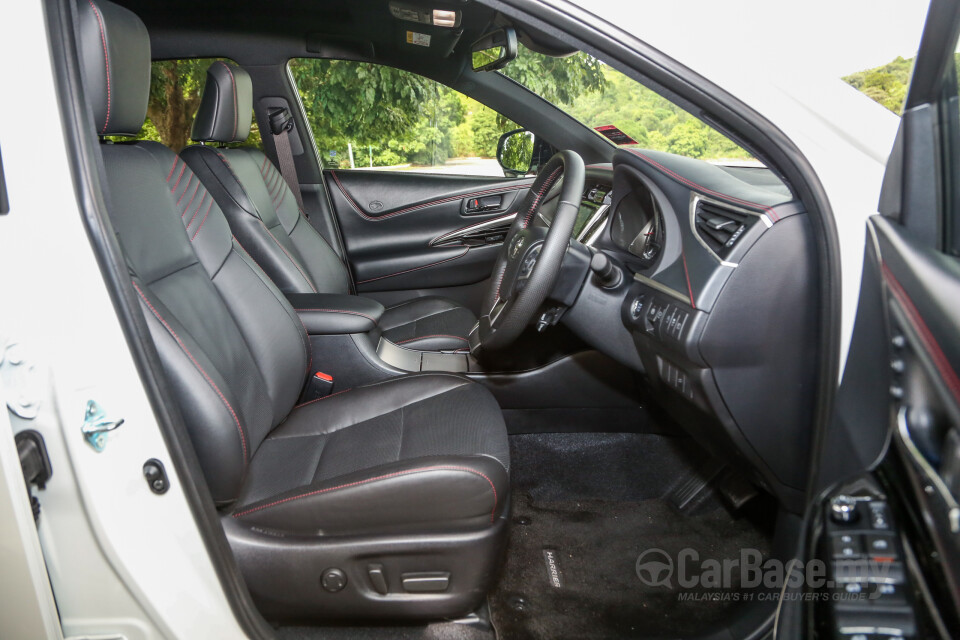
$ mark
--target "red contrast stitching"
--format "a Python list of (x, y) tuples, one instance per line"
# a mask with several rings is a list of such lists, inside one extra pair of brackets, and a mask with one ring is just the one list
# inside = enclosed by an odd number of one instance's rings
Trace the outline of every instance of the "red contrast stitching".
[(960, 379), (918, 310), (904, 289), (885, 262), (881, 269), (891, 291), (901, 305), (909, 319), (916, 329), (927, 351), (931, 357), (946, 385), (956, 399), (960, 401)]
[(175, 158), (174, 162), (166, 179), (166, 182), (170, 183), (169, 182), (172, 177), (174, 171), (180, 159), (179, 156), (175, 156)]
[(318, 490), (286, 498), (240, 512), (232, 515), (235, 519), (261, 510), (288, 502), (341, 489), (367, 484), (375, 481), (408, 475), (416, 473), (439, 470), (463, 471), (477, 475), (485, 479), (490, 485), (494, 499), (494, 503), (489, 522), (494, 522), (498, 498), (494, 483), (488, 476), (479, 471), (467, 467), (448, 465), (437, 465), (439, 466), (426, 467), (396, 472), (376, 477)]
[[(178, 173), (178, 178), (171, 190), (172, 193), (176, 191), (183, 176), (187, 167), (186, 163), (184, 163), (179, 174)], [(189, 184), (189, 179), (188, 182)]]
[[(185, 228), (189, 229), (190, 226), (194, 221), (199, 213), (200, 209), (202, 208), (202, 204), (205, 200), (208, 194), (206, 190), (198, 204), (198, 206), (191, 219), (187, 224)], [(213, 201), (211, 198), (211, 202)]]
[(462, 257), (469, 252), (469, 246), (461, 253), (455, 256), (429, 264), (416, 267), (402, 271), (390, 274), (367, 279), (365, 280), (359, 281), (355, 284), (361, 284), (396, 276), (427, 268), (448, 262)]
[(423, 340), (431, 338), (450, 338), (459, 340), (470, 343), (468, 339), (463, 337), (445, 334), (432, 334), (434, 335), (429, 335), (412, 338), (401, 341), (394, 343), (399, 345), (420, 340)]
[(230, 76), (233, 90), (234, 112), (234, 121), (232, 139), (235, 139), (237, 134), (238, 117), (237, 90), (235, 78), (229, 66), (220, 60), (220, 64), (224, 66)]
[(365, 318), (376, 324), (376, 320), (370, 316), (362, 313), (350, 310), (326, 309), (313, 308), (309, 309), (294, 309), (297, 311), (312, 312), (316, 312), (339, 313), (360, 316)]
[(199, 225), (194, 233), (191, 238), (191, 243), (196, 238), (203, 226), (207, 218), (214, 203), (212, 198), (209, 204), (204, 216)]
[(530, 187), (527, 183), (504, 187), (500, 187), (456, 195), (412, 206), (379, 216), (370, 216), (361, 209), (347, 191), (340, 181), (335, 171), (331, 171), (334, 180), (343, 195), (355, 211), (364, 219), (374, 222), (388, 219), (403, 214), (446, 203), (478, 196), (499, 194)]
[(779, 215), (774, 211), (772, 207), (734, 197), (729, 195), (717, 192), (696, 183), (680, 175), (652, 159), (633, 149), (625, 149), (638, 157), (655, 166), (675, 179), (693, 188), (722, 199), (749, 207), (760, 209), (766, 213), (771, 217), (772, 222), (778, 222), (780, 219)]
[(555, 180), (558, 174), (562, 171), (562, 167), (558, 167), (544, 182), (540, 190), (536, 195), (524, 219), (522, 229), (527, 227), (536, 208), (543, 196), (549, 189)]
[(88, 0), (89, 5), (93, 11), (98, 22), (105, 60), (106, 78), (106, 114), (105, 121), (100, 133), (105, 133), (110, 119), (112, 96), (111, 97), (110, 66), (108, 52), (103, 22), (100, 13), (98, 9), (92, 0)]
[(153, 306), (136, 283), (132, 282), (134, 287), (143, 301), (175, 340), (194, 365), (219, 397), (229, 411), (235, 422), (240, 436), (243, 452), (244, 465), (246, 465), (247, 461), (247, 449), (246, 440), (243, 429), (237, 415), (224, 395), (187, 348), (179, 337)]

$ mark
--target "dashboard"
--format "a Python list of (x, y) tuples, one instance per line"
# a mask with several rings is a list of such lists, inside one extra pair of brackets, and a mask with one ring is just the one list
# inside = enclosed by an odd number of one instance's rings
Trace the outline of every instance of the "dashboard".
[(661, 152), (619, 149), (610, 165), (590, 166), (574, 237), (595, 252), (603, 252), (626, 276), (615, 287), (606, 287), (594, 276), (589, 276), (574, 305), (567, 311), (563, 321), (591, 345), (644, 374), (657, 401), (685, 430), (788, 504), (802, 507), (813, 421), (818, 315), (810, 301), (817, 299), (818, 275), (815, 246), (807, 214), (785, 185), (765, 167), (731, 169)]

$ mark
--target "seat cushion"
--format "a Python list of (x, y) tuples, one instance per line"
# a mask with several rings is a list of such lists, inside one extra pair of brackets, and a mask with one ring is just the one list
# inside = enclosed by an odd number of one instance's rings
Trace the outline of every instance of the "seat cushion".
[(499, 406), (488, 390), (458, 375), (433, 373), (407, 376), (344, 391), (298, 406), (278, 428), (263, 442), (250, 463), (244, 489), (231, 514), (246, 524), (299, 534), (345, 534), (449, 531), (489, 526), (504, 509), (508, 489), (509, 452), (506, 431)]
[(425, 296), (404, 302), (387, 308), (379, 322), (384, 337), (394, 343), (407, 348), (429, 351), (444, 350), (466, 350), (469, 346), (468, 335), (477, 321), (476, 316), (468, 309), (450, 299), (434, 296)]

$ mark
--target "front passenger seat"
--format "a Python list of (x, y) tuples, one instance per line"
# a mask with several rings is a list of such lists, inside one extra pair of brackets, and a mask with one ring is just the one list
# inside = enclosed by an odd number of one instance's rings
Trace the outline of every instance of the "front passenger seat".
[[(224, 212), (237, 239), (284, 293), (349, 293), (349, 276), (344, 264), (323, 236), (306, 220), (281, 173), (261, 151), (253, 147), (219, 148), (204, 144), (186, 147), (180, 154), (211, 193)], [(426, 296), (412, 299), (387, 308), (379, 322), (383, 337), (405, 347), (420, 350), (459, 350), (469, 348), (468, 336), (478, 319), (470, 310), (449, 299), (437, 296)], [(250, 131), (252, 112), (252, 84), (249, 74), (238, 66), (217, 60), (208, 67), (206, 82), (191, 134), (193, 140), (206, 143), (233, 143), (245, 141)]]
[[(101, 149), (112, 203), (109, 214), (131, 272), (133, 286), (226, 533), (251, 592), (264, 614), (272, 618), (437, 618), (463, 615), (479, 607), (494, 577), (506, 530), (509, 454), (503, 417), (492, 395), (480, 385), (452, 374), (417, 374), (390, 379), (294, 406), (311, 367), (310, 342), (287, 299), (237, 244), (219, 207), (183, 160), (158, 142), (115, 143), (104, 140)], [(110, 3), (82, 0), (77, 3), (79, 52), (86, 97), (99, 136), (135, 136), (145, 120), (150, 79), (150, 45), (146, 27), (131, 11)]]

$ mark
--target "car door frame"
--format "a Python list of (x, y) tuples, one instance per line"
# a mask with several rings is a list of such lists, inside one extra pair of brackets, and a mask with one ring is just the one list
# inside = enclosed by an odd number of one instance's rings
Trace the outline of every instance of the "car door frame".
[[(908, 583), (914, 586), (916, 610), (938, 630), (960, 628), (957, 616), (960, 546), (941, 534), (948, 524), (935, 501), (943, 488), (937, 486), (937, 474), (911, 439), (906, 419), (915, 402), (942, 402), (948, 429), (960, 424), (960, 306), (950, 300), (960, 300), (960, 261), (956, 233), (960, 215), (957, 174), (960, 128), (954, 55), (960, 35), (960, 5), (944, 0), (931, 1), (897, 136), (886, 168), (877, 214), (867, 221), (863, 273), (853, 336), (832, 419), (819, 428), (812, 466), (806, 527), (797, 558), (808, 564), (818, 558), (828, 499), (859, 486), (865, 495), (879, 495), (890, 506), (904, 546)], [(813, 604), (792, 600), (780, 603), (776, 637), (798, 637), (822, 623)], [(925, 549), (933, 549), (940, 561), (922, 557)]]

